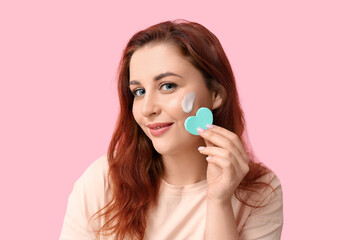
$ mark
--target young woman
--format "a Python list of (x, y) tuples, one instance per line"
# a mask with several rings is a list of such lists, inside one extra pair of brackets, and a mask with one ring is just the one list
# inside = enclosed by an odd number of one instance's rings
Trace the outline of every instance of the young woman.
[[(230, 64), (220, 43), (214, 34), (199, 23), (184, 21), (163, 22), (136, 33), (128, 42), (119, 65), (118, 89), (120, 105), (120, 112), (117, 123), (107, 154), (96, 160), (75, 183), (68, 200), (68, 205), (60, 238), (61, 240), (102, 239), (214, 239), (218, 240), (237, 239), (280, 239), (283, 223), (282, 189), (279, 180), (271, 170), (256, 161), (246, 136), (244, 115), (240, 105), (233, 73)], [(213, 123), (202, 128), (197, 128), (197, 133), (190, 133), (185, 126), (186, 119), (196, 115), (200, 108), (208, 108), (213, 116)]]

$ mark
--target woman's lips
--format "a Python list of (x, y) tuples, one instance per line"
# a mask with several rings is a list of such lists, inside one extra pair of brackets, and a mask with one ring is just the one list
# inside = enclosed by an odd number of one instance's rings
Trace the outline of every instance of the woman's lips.
[(150, 133), (154, 136), (158, 136), (164, 133), (170, 129), (173, 124), (166, 126), (156, 129), (154, 129), (150, 128)]

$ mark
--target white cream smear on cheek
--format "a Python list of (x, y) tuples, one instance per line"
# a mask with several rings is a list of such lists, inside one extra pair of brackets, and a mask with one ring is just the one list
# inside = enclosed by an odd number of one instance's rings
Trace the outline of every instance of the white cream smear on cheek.
[(182, 102), (182, 108), (184, 112), (189, 113), (193, 110), (193, 106), (195, 98), (195, 92), (191, 92), (187, 94), (186, 94), (183, 99)]

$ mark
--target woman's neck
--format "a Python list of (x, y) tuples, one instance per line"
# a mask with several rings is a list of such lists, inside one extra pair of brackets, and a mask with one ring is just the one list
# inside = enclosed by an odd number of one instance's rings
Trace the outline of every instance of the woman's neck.
[(173, 185), (180, 186), (196, 183), (206, 179), (207, 165), (206, 156), (200, 153), (197, 149), (200, 146), (194, 145), (187, 150), (182, 150), (176, 153), (169, 155), (162, 155), (162, 159), (165, 167), (165, 170), (163, 178), (166, 182)]

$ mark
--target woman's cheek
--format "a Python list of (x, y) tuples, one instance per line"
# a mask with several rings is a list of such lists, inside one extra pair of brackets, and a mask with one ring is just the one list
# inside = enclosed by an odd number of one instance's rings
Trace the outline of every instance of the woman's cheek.
[(190, 92), (186, 94), (183, 98), (181, 103), (182, 109), (185, 113), (189, 113), (192, 112), (194, 104), (195, 96), (195, 92)]
[(183, 111), (181, 109), (181, 98), (179, 97), (170, 100), (170, 99), (166, 102), (162, 103), (166, 105), (166, 108), (169, 114), (174, 118), (178, 118), (183, 115)]
[(196, 92), (192, 91), (179, 98), (175, 98), (166, 103), (165, 103), (168, 109), (169, 113), (171, 112), (171, 115), (175, 118), (179, 120), (182, 119), (184, 122), (187, 117), (191, 116), (191, 113), (194, 112), (195, 93)]

